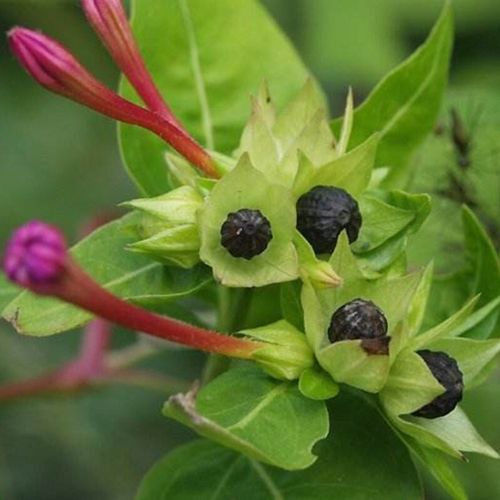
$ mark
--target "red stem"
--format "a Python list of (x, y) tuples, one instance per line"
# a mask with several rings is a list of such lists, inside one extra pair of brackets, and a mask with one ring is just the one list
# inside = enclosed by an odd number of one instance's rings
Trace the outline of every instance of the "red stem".
[(64, 278), (55, 292), (56, 296), (111, 322), (135, 331), (142, 332), (153, 336), (189, 346), (203, 351), (221, 354), (236, 358), (249, 359), (254, 351), (263, 346), (261, 343), (220, 334), (184, 323), (177, 320), (155, 314), (125, 301), (113, 295), (103, 288), (88, 275), (74, 262), (69, 260)]

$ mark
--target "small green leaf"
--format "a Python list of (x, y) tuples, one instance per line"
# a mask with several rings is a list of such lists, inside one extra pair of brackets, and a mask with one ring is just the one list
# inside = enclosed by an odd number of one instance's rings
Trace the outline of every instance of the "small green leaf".
[(240, 452), (254, 459), (289, 470), (305, 469), (315, 462), (317, 457), (312, 453), (312, 448), (315, 443), (327, 436), (329, 427), (328, 414), (324, 403), (305, 398), (294, 384), (287, 382), (279, 382), (269, 378), (261, 371), (253, 367), (244, 367), (228, 371), (200, 390), (195, 399), (193, 393), (170, 397), (164, 408), (164, 413), (192, 428), (201, 435)]
[(411, 346), (415, 350), (419, 349), (432, 343), (449, 335), (464, 323), (465, 320), (469, 317), (479, 298), (478, 296), (472, 299), (451, 317), (429, 330), (421, 334), (414, 337), (411, 342)]
[(363, 224), (358, 238), (353, 245), (353, 250), (359, 254), (370, 251), (378, 247), (408, 227), (414, 219), (414, 215), (411, 211), (392, 206), (379, 199), (372, 196), (365, 195), (360, 200), (360, 211), (363, 217)]
[[(362, 500), (401, 500), (403, 491), (405, 500), (419, 500), (423, 498), (421, 482), (407, 450), (374, 408), (359, 399), (342, 394), (331, 402), (331, 407), (335, 430), (319, 447), (320, 457), (314, 465), (303, 471), (287, 472), (274, 467), (268, 467), (208, 441), (196, 441), (183, 446), (162, 458), (147, 474), (141, 484), (136, 500), (189, 500), (196, 498), (255, 500), (317, 500), (321, 499)], [(286, 439), (278, 445), (288, 447)], [(286, 426), (291, 423), (291, 419), (286, 419)]]
[[(381, 132), (380, 145), (377, 155), (377, 166), (392, 166), (387, 182), (393, 183), (405, 173), (405, 166), (414, 150), (431, 130), (436, 120), (447, 81), (453, 34), (453, 24), (450, 4), (448, 1), (441, 15), (425, 43), (410, 57), (390, 73), (379, 83), (366, 100), (354, 113), (354, 125), (351, 137), (350, 148), (360, 144), (376, 131)], [(333, 123), (334, 130), (340, 130), (340, 119)]]
[[(145, 257), (125, 250), (126, 246), (137, 240), (140, 236), (137, 232), (139, 218), (137, 214), (130, 214), (99, 229), (77, 244), (72, 250), (72, 254), (82, 267), (109, 291), (125, 299), (147, 306), (190, 295), (211, 281), (209, 270), (202, 265), (190, 271), (164, 266)], [(79, 327), (92, 318), (84, 311), (57, 300), (36, 296), (28, 292), (23, 292), (3, 310), (3, 317), (12, 322), (20, 333), (36, 336), (45, 336)]]
[[(298, 279), (298, 264), (296, 251), (293, 242), (296, 221), (295, 206), (290, 193), (283, 187), (272, 183), (260, 172), (251, 165), (248, 155), (244, 155), (234, 169), (223, 177), (214, 188), (199, 213), (199, 225), (201, 233), (201, 245), (200, 256), (202, 260), (213, 268), (214, 275), (223, 285), (233, 287), (255, 287)], [(235, 212), (241, 209), (249, 209), (258, 210), (270, 221), (272, 237), (265, 251), (249, 260), (233, 257), (221, 243), (221, 227), (230, 213)]]
[(368, 267), (375, 271), (380, 271), (385, 269), (399, 258), (406, 246), (407, 237), (417, 231), (430, 213), (431, 208), (430, 197), (424, 194), (411, 194), (401, 191), (383, 192), (379, 191), (372, 194), (367, 194), (360, 199), (360, 210), (363, 217), (363, 223), (358, 239), (353, 246), (354, 251)]
[(318, 368), (310, 368), (303, 371), (299, 380), (299, 390), (304, 396), (314, 400), (325, 400), (333, 398), (337, 396), (340, 390), (340, 386), (333, 381), (329, 374)]
[(454, 336), (462, 336), (482, 340), (489, 338), (492, 334), (493, 337), (499, 337), (500, 333), (495, 331), (500, 312), (500, 296), (497, 299), (490, 302), (470, 315), (452, 334)]
[[(265, 10), (254, 0), (205, 2), (207, 0), (141, 0), (132, 2), (132, 25), (147, 66), (160, 90), (185, 127), (202, 144), (223, 153), (230, 153), (237, 147), (242, 129), (248, 117), (248, 96), (257, 90), (261, 82), (266, 80), (279, 107), (288, 101), (303, 84), (307, 77), (307, 71), (291, 45)], [(120, 126), (120, 141), (124, 159), (130, 175), (145, 194), (152, 196), (162, 194), (171, 188), (163, 158), (166, 144), (148, 132), (135, 127)], [(120, 91), (124, 97), (136, 100), (136, 94), (123, 79)]]
[(346, 154), (348, 145), (352, 131), (353, 123), (353, 97), (352, 88), (349, 88), (342, 124), (339, 140), (336, 150), (339, 155)]

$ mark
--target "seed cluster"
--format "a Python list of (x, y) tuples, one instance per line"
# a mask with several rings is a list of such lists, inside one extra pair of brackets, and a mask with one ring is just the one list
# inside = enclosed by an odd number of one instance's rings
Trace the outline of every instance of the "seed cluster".
[(452, 411), (462, 399), (464, 387), (462, 374), (455, 359), (443, 352), (426, 350), (416, 351), (423, 359), (438, 382), (445, 388), (445, 392), (437, 397), (432, 401), (412, 414), (416, 416), (431, 419), (441, 417), (446, 415)]
[(371, 301), (358, 298), (345, 304), (339, 308), (333, 313), (328, 331), (329, 338), (332, 343), (344, 340), (367, 339), (373, 339), (385, 337), (387, 335), (388, 325), (384, 313)]
[(350, 244), (358, 238), (359, 231), (362, 223), (362, 219), (357, 202), (351, 195), (341, 188), (326, 186), (317, 186), (300, 197), (297, 203), (297, 228), (311, 245), (317, 254), (332, 253), (336, 246), (338, 238), (342, 230), (346, 230)]
[(249, 260), (265, 251), (269, 243), (273, 237), (269, 220), (258, 210), (244, 208), (235, 212), (229, 213), (227, 218), (221, 227), (221, 244), (233, 257), (242, 258)]

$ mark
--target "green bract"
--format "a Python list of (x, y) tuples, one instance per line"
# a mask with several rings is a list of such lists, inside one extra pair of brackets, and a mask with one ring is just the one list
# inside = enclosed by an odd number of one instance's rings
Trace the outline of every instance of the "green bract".
[[(199, 223), (201, 242), (200, 257), (204, 262), (212, 267), (216, 278), (223, 285), (234, 287), (253, 287), (293, 280), (298, 277), (298, 262), (297, 255), (293, 242), (295, 227), (295, 207), (290, 193), (282, 186), (272, 183), (260, 172), (253, 167), (248, 156), (244, 154), (235, 168), (216, 184), (199, 213)], [(221, 228), (230, 213), (235, 212), (241, 209), (259, 210), (269, 220), (273, 236), (266, 250), (250, 260), (233, 257), (221, 244)]]

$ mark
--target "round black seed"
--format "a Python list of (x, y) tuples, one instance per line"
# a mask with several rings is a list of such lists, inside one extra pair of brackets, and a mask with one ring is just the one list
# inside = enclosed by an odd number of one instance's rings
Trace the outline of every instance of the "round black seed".
[(371, 301), (358, 298), (351, 301), (345, 304), (339, 308), (333, 313), (328, 331), (328, 337), (332, 343), (344, 340), (365, 339), (379, 339), (385, 337), (387, 333), (388, 327), (387, 321), (383, 312)]
[(463, 376), (455, 359), (443, 352), (439, 352), (427, 350), (416, 351), (423, 359), (438, 382), (447, 390), (428, 404), (413, 413), (414, 416), (432, 419), (444, 416), (451, 412), (462, 399), (464, 387), (463, 380)]
[(340, 232), (345, 229), (350, 243), (356, 241), (362, 223), (362, 219), (357, 202), (351, 195), (341, 188), (322, 186), (316, 186), (307, 193), (300, 197), (297, 203), (297, 229), (307, 240), (317, 254), (332, 253), (335, 248)]
[(241, 209), (236, 212), (229, 213), (226, 221), (222, 224), (220, 233), (222, 246), (225, 247), (232, 256), (249, 260), (263, 252), (267, 247), (273, 236), (269, 220), (258, 210), (245, 209)]

